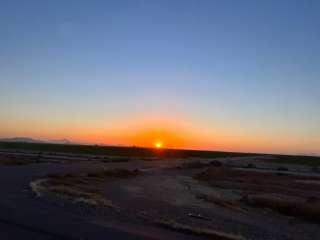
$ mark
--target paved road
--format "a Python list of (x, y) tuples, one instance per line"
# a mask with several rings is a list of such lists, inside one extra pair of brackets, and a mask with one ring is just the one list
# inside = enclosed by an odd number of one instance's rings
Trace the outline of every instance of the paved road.
[[(28, 188), (29, 182), (42, 176), (48, 172), (60, 168), (67, 168), (74, 169), (73, 165), (35, 164), (31, 165), (13, 166), (0, 166), (0, 238), (1, 240), (30, 239), (34, 240), (39, 239), (43, 240), (60, 239), (72, 240), (75, 239), (126, 239), (130, 240), (137, 239), (200, 239), (193, 237), (184, 235), (166, 230), (161, 230), (161, 235), (156, 231), (153, 235), (151, 227), (149, 232), (143, 234), (136, 231), (124, 231), (109, 227), (98, 225), (88, 222), (87, 218), (71, 211), (66, 211), (66, 209), (34, 197)], [(103, 220), (108, 221), (108, 219)]]

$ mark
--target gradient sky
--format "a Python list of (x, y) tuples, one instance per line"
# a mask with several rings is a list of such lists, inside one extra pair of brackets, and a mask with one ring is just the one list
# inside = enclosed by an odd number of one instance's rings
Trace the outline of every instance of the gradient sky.
[(0, 5), (0, 137), (25, 136), (44, 139), (67, 138), (74, 141), (145, 146), (151, 146), (157, 140), (161, 140), (166, 147), (209, 149), (217, 150), (320, 154), (320, 0), (231, 1), (225, 0), (159, 0), (69, 1), (49, 0), (30, 1), (1, 0)]

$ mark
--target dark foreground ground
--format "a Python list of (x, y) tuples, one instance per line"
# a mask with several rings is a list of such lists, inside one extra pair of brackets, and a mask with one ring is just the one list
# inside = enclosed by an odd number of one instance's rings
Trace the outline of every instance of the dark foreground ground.
[(317, 164), (293, 164), (285, 158), (282, 162), (275, 156), (248, 155), (198, 158), (132, 157), (107, 156), (102, 154), (94, 154), (51, 152), (28, 150), (0, 149), (0, 189), (1, 193), (0, 204), (0, 239), (218, 239), (222, 240), (247, 239), (292, 239), (303, 240), (320, 239), (320, 175)]

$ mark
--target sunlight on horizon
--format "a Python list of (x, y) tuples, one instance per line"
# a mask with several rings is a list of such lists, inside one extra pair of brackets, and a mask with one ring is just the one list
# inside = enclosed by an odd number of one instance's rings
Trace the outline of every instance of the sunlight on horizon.
[(160, 141), (156, 141), (154, 145), (155, 147), (155, 148), (159, 149), (163, 147), (163, 143)]

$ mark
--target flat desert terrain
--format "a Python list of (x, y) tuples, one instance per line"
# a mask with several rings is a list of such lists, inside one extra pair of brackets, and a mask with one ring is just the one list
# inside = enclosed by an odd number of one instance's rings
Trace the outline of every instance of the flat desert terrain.
[(1, 239), (217, 239), (221, 240), (266, 239), (314, 240), (320, 238), (320, 171), (316, 164), (294, 164), (279, 160), (276, 156), (264, 155), (237, 156), (208, 158), (146, 157), (134, 157), (63, 153), (59, 152), (39, 152), (27, 150), (0, 149), (0, 208), (1, 212), (0, 221)]

